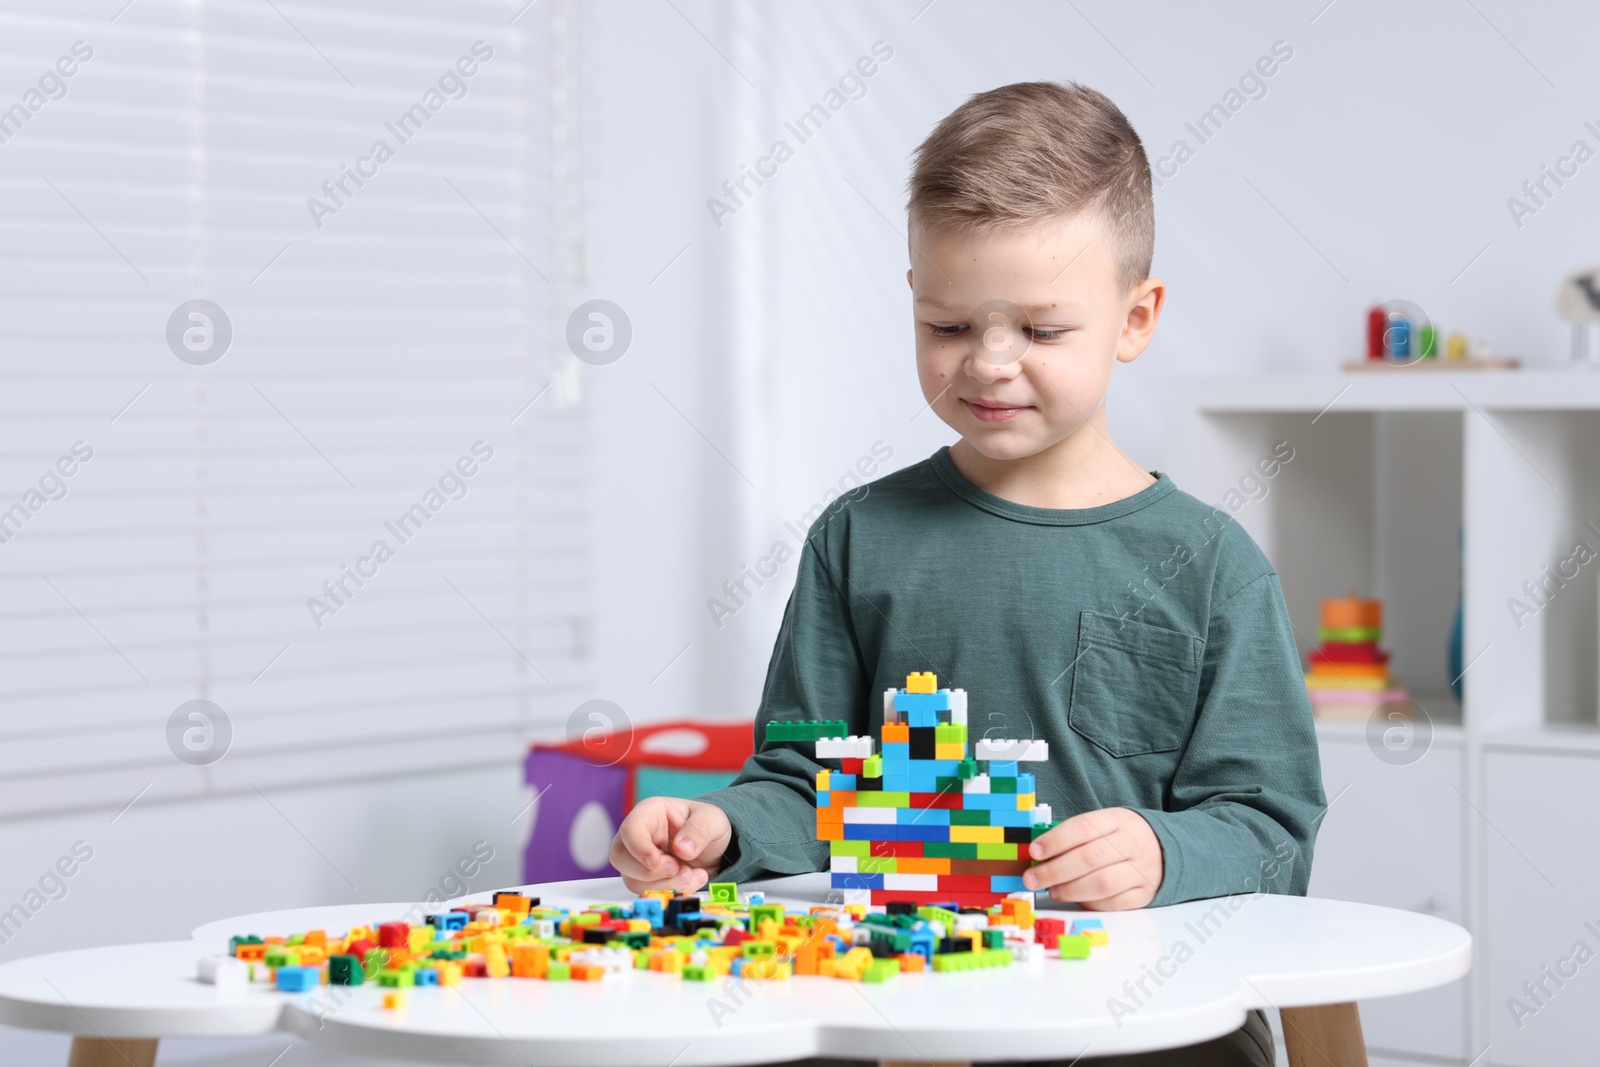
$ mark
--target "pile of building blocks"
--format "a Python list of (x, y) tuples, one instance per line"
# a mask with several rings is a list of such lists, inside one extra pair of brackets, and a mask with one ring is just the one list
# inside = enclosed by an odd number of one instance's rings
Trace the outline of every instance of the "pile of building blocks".
[(870, 736), (845, 735), (844, 721), (770, 722), (765, 741), (811, 743), (815, 760), (841, 760), (841, 768), (819, 770), (816, 777), (817, 835), (830, 843), (832, 886), (871, 904), (942, 904), (988, 908), (1017, 892), (1032, 897), (1022, 881), (1031, 841), (1055, 825), (1049, 805), (1036, 802), (1034, 774), (1019, 771), (1019, 764), (1048, 759), (1046, 741), (977, 739), (968, 756), (967, 695), (963, 689), (939, 689), (933, 672), (909, 673), (905, 688), (885, 690), (878, 753)]
[(1383, 634), (1383, 601), (1350, 597), (1322, 600), (1318, 637), (1320, 645), (1310, 651), (1305, 679), (1315, 718), (1332, 721), (1366, 721), (1382, 706), (1409, 717), (1412, 709), (1399, 677), (1390, 670), (1390, 653), (1378, 646)]
[(455, 986), (466, 980), (524, 978), (554, 981), (594, 981), (643, 969), (703, 982), (723, 977), (784, 980), (800, 974), (880, 983), (905, 971), (955, 971), (1059, 959), (1088, 959), (1091, 947), (1107, 943), (1101, 920), (1035, 916), (1030, 897), (1010, 897), (989, 909), (894, 902), (875, 910), (862, 903), (813, 906), (802, 914), (750, 892), (741, 902), (736, 883), (711, 883), (708, 899), (666, 890), (650, 891), (626, 904), (598, 903), (577, 910), (541, 905), (539, 899), (512, 892), (495, 893), (493, 901), (427, 916), (420, 925), (394, 921), (352, 928), (339, 937), (317, 929), (284, 937), (234, 936), (227, 955), (200, 959), (199, 980), (241, 992), (253, 984), (286, 992), (312, 992), (320, 985), (358, 986), (371, 981), (385, 988), (384, 1007), (402, 1008), (407, 988)]

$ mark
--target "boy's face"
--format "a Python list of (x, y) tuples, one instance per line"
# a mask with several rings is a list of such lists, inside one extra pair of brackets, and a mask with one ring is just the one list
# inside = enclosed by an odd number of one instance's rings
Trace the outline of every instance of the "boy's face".
[(970, 235), (939, 228), (912, 228), (912, 266), (907, 275), (912, 288), (919, 381), (931, 408), (977, 452), (993, 461), (1019, 460), (1048, 451), (1092, 424), (1103, 429), (1102, 405), (1115, 362), (1132, 362), (1151, 340), (1165, 292), (1161, 279), (1149, 278), (1126, 293), (1117, 286), (1115, 255), (1096, 217), (1079, 214), (1020, 231)]

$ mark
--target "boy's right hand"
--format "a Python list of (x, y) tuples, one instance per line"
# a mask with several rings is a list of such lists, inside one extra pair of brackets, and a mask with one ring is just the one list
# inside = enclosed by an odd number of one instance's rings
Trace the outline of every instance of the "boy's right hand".
[(625, 817), (613, 841), (609, 857), (628, 889), (636, 893), (651, 889), (671, 889), (690, 894), (709, 882), (720, 868), (720, 862), (732, 839), (732, 827), (724, 811), (715, 805), (698, 801), (659, 796), (642, 799)]

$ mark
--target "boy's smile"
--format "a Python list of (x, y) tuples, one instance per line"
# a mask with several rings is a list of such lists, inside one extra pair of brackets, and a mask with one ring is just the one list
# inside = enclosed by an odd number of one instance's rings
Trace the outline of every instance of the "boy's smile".
[[(1132, 494), (1151, 482), (1147, 473), (1121, 455), (1105, 432), (1103, 402), (1115, 362), (1132, 362), (1150, 342), (1166, 289), (1160, 279), (1148, 278), (1126, 293), (1118, 292), (1116, 256), (1097, 215), (1078, 214), (1023, 229), (970, 234), (943, 227), (913, 227), (909, 282), (913, 290), (918, 374), (923, 392), (934, 412), (963, 437), (951, 450), (952, 461), (976, 484), (1022, 503), (1049, 500), (1037, 506), (1086, 506)], [(1083, 500), (1062, 501), (1063, 485), (1090, 486)]]

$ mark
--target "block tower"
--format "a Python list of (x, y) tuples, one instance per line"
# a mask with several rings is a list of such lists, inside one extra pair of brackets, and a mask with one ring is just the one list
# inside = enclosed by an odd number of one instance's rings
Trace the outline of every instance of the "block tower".
[(908, 674), (905, 688), (885, 690), (879, 753), (872, 737), (844, 736), (844, 721), (769, 723), (768, 742), (814, 742), (816, 760), (841, 760), (841, 769), (820, 769), (816, 779), (818, 839), (830, 842), (831, 884), (859, 902), (951, 903), (961, 907), (993, 907), (1009, 893), (1028, 893), (1021, 876), (1031, 862), (1026, 851), (1031, 840), (1053, 826), (1049, 805), (1035, 803), (1035, 775), (1018, 771), (1019, 763), (1048, 759), (1046, 741), (977, 739), (969, 754), (966, 691), (938, 688), (933, 672)]

